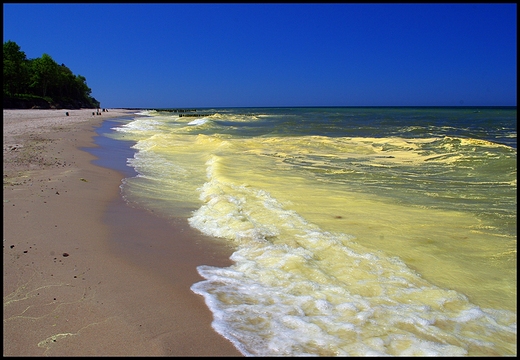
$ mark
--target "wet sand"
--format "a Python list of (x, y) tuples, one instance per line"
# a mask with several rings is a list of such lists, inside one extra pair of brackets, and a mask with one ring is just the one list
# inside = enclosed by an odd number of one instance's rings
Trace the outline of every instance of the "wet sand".
[(228, 265), (230, 252), (214, 241), (197, 233), (182, 219), (162, 219), (143, 210), (131, 208), (119, 196), (119, 186), (124, 175), (120, 171), (92, 164), (95, 155), (80, 149), (94, 145), (95, 130), (105, 119), (130, 115), (135, 111), (112, 109), (99, 115), (92, 115), (92, 109), (78, 110), (51, 110), (3, 110), (4, 198), (3, 268), (4, 314), (3, 356), (167, 355), (174, 356), (241, 356), (234, 346), (211, 328), (212, 315), (201, 297), (191, 292), (189, 286), (202, 279), (196, 272), (196, 265)]

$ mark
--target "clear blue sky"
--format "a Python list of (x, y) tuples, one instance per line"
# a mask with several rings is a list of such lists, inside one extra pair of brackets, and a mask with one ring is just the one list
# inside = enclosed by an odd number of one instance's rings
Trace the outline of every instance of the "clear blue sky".
[(85, 76), (94, 96), (105, 108), (128, 107), (144, 108), (191, 107), (322, 106), (517, 106), (517, 4), (146, 4), (3, 4), (3, 26), (4, 42), (10, 40), (17, 43), (31, 60), (47, 53), (59, 64), (65, 64), (74, 74)]

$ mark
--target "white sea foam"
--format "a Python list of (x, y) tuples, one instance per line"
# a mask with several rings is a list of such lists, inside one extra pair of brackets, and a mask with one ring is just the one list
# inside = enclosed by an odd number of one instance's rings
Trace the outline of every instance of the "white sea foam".
[(118, 132), (129, 132), (129, 133), (137, 131), (152, 131), (162, 124), (161, 122), (152, 118), (138, 118), (138, 119), (120, 126), (114, 128), (112, 129)]
[(266, 191), (227, 183), (217, 175), (218, 161), (213, 157), (207, 164), (208, 182), (200, 188), (203, 204), (189, 220), (191, 225), (206, 234), (231, 240), (238, 246), (231, 258), (235, 265), (225, 269), (207, 266), (198, 267), (199, 274), (207, 280), (192, 285), (192, 290), (204, 297), (215, 318), (213, 327), (236, 346), (245, 355), (348, 355), (352, 356), (373, 355), (427, 355), (432, 356), (467, 355), (474, 346), (480, 346), (482, 352), (491, 354), (495, 351), (492, 342), (478, 340), (482, 334), (505, 333), (512, 337), (516, 336), (516, 316), (509, 312), (489, 313), (470, 303), (466, 297), (454, 291), (440, 288), (424, 280), (398, 259), (374, 254), (352, 240), (348, 235), (324, 232), (294, 212), (287, 210)]
[(199, 119), (195, 119), (187, 124), (193, 126), (202, 125), (208, 122), (208, 119), (206, 118), (201, 118)]
[[(477, 142), (433, 135), (421, 138), (351, 136), (347, 137), (303, 136), (242, 136), (241, 127), (261, 116), (220, 113), (214, 116), (216, 134), (200, 131), (203, 120), (161, 114), (149, 119), (138, 118), (124, 135), (137, 141), (138, 154), (131, 164), (143, 175), (125, 182), (126, 190), (150, 199), (150, 203), (169, 217), (178, 205), (167, 207), (175, 202), (190, 210), (185, 213), (191, 225), (208, 235), (226, 239), (236, 250), (230, 258), (235, 264), (227, 268), (201, 266), (197, 269), (205, 280), (193, 285), (193, 291), (203, 296), (214, 315), (213, 328), (232, 342), (244, 355), (373, 355), (493, 355), (516, 354), (516, 312), (487, 308), (512, 303), (509, 296), (515, 266), (502, 266), (516, 263), (516, 240), (507, 235), (508, 247), (504, 247), (499, 224), (490, 224), (458, 209), (486, 199), (488, 191), (472, 191), (476, 187), (497, 191), (516, 183), (516, 151), (484, 142)], [(453, 197), (457, 200), (444, 202), (454, 207), (436, 209), (440, 199)], [(510, 164), (507, 172), (492, 171), (501, 161)], [(426, 198), (425, 203), (409, 202)], [(502, 202), (511, 196), (497, 198)]]
[(152, 116), (158, 113), (157, 112), (156, 110), (144, 110), (134, 113), (137, 115), (148, 116)]

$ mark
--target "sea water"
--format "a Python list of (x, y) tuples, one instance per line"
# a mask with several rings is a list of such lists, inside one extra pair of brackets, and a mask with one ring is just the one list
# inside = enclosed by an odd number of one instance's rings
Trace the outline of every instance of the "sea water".
[(133, 119), (115, 128), (114, 138), (134, 141), (135, 155), (127, 160), (138, 175), (124, 179), (121, 191), (126, 201), (168, 217), (185, 217), (194, 228), (233, 247), (232, 266), (225, 268), (200, 265), (197, 270), (205, 280), (192, 285), (192, 291), (203, 296), (214, 317), (212, 327), (245, 355), (516, 355), (517, 182), (516, 107), (470, 108), (337, 108), (235, 108), (197, 109), (187, 113), (167, 109), (142, 111)]

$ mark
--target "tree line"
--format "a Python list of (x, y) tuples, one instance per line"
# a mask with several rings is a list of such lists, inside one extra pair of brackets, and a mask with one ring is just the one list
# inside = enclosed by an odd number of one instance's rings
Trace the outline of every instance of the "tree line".
[(4, 108), (67, 108), (73, 109), (86, 108), (100, 108), (100, 102), (91, 96), (91, 90), (87, 85), (85, 76), (76, 75), (64, 64), (58, 65), (51, 56), (45, 53), (39, 58), (27, 59), (26, 55), (16, 43), (10, 40), (3, 43), (3, 102)]

